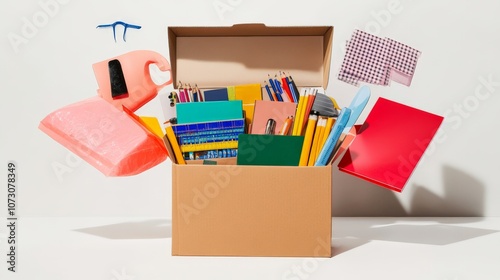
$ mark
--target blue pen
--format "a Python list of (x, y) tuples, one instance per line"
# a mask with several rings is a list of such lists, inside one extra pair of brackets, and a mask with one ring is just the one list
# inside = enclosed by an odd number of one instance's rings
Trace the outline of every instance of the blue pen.
[(341, 111), (339, 116), (332, 129), (318, 157), (315, 163), (315, 166), (324, 166), (327, 164), (330, 157), (337, 143), (342, 132), (350, 117), (351, 109), (344, 107)]

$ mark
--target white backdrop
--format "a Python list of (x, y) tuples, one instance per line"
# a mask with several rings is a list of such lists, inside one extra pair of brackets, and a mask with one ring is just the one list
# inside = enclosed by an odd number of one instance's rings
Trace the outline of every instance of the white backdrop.
[[(333, 214), (339, 216), (500, 216), (498, 168), (500, 133), (496, 130), (500, 100), (500, 20), (498, 16), (500, 1), (417, 1), (403, 0), (351, 1), (312, 0), (306, 1), (225, 0), (195, 1), (81, 1), (59, 0), (21, 1), (3, 0), (0, 49), (2, 82), (0, 162), (5, 166), (10, 159), (18, 164), (19, 216), (133, 216), (171, 217), (171, 165), (166, 162), (140, 175), (122, 178), (107, 178), (85, 162), (74, 158), (69, 152), (38, 129), (39, 121), (49, 113), (63, 106), (95, 95), (97, 87), (91, 65), (96, 62), (137, 49), (155, 50), (168, 58), (166, 27), (171, 26), (216, 26), (240, 23), (264, 23), (268, 25), (333, 25), (335, 29), (331, 71), (328, 93), (336, 97), (341, 104), (348, 105), (356, 88), (335, 79), (343, 57), (342, 46), (356, 28), (405, 43), (422, 51), (412, 85), (408, 87), (395, 83), (388, 87), (371, 86), (373, 97), (367, 107), (372, 107), (377, 96), (381, 96), (447, 117), (441, 129), (439, 140), (434, 142), (403, 192), (398, 194), (334, 171)], [(113, 42), (111, 29), (96, 29), (97, 24), (110, 23), (118, 20), (141, 25), (142, 30), (127, 30), (127, 43), (121, 40), (122, 29), (117, 28), (117, 42)], [(160, 101), (156, 98), (139, 110), (138, 114), (162, 116)], [(0, 214), (6, 209), (6, 189), (0, 191)], [(55, 167), (65, 171), (57, 173)], [(168, 86), (161, 93), (171, 90)]]

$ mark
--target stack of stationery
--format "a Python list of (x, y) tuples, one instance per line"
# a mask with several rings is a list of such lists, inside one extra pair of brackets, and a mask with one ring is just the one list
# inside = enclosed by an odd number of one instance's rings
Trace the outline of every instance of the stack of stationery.
[(265, 93), (269, 94), (269, 100), (262, 100), (261, 84), (252, 84), (204, 90), (190, 88), (189, 84), (179, 89), (180, 102), (175, 103), (177, 124), (168, 124), (166, 143), (172, 157), (178, 164), (191, 160), (237, 157), (237, 164), (242, 165), (324, 166), (330, 163), (347, 133), (360, 115), (368, 100), (370, 93), (368, 87), (362, 87), (349, 106), (341, 109), (333, 98), (328, 96), (319, 88), (301, 88), (300, 94), (293, 81), (292, 77), (281, 72), (273, 78), (269, 74), (269, 80), (264, 83)]
[(184, 159), (198, 159), (215, 158), (236, 157), (236, 149), (238, 146), (238, 136), (244, 132), (244, 119), (239, 119), (235, 120), (231, 120), (185, 124), (179, 124), (172, 127), (181, 151), (183, 154)]
[(167, 136), (165, 143), (170, 152), (169, 154), (174, 162), (184, 164), (186, 160), (190, 160), (216, 158), (235, 157), (237, 153), (238, 141), (238, 136), (245, 132), (245, 121), (243, 117), (242, 100), (234, 100), (232, 101), (194, 102), (176, 103), (177, 119), (177, 124), (173, 125), (170, 123), (166, 123)]
[(257, 83), (255, 84), (247, 84), (211, 89), (200, 90), (197, 84), (193, 87), (189, 84), (184, 84), (184, 87), (180, 81), (179, 82), (178, 90), (171, 93), (169, 97), (170, 99), (170, 104), (175, 106), (175, 104), (180, 103), (205, 102), (241, 100), (247, 127), (252, 122), (254, 107), (254, 102), (257, 100), (262, 100), (262, 92), (261, 85)]

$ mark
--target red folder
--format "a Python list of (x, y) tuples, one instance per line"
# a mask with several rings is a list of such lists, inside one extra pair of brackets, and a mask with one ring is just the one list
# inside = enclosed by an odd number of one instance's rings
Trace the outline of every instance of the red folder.
[(355, 139), (341, 160), (338, 166), (341, 171), (351, 174), (386, 188), (401, 192), (443, 120), (443, 117), (382, 98), (379, 98), (369, 114)]

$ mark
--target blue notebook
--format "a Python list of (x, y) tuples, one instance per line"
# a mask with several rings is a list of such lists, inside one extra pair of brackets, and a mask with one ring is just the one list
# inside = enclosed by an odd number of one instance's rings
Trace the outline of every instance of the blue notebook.
[(228, 90), (227, 88), (219, 88), (221, 89), (205, 90), (204, 93), (205, 101), (229, 101)]

